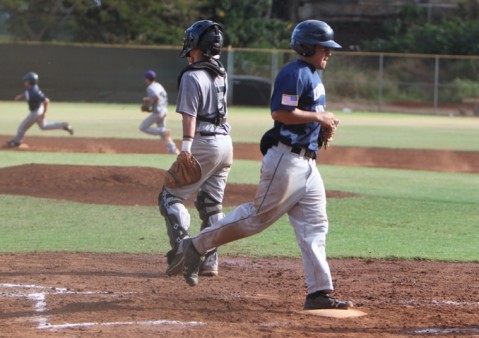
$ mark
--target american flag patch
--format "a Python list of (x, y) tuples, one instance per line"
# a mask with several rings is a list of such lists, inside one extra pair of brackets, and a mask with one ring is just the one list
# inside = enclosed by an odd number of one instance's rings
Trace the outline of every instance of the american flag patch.
[(293, 95), (283, 94), (282, 97), (281, 104), (284, 105), (288, 106), (292, 106), (296, 107), (298, 104), (298, 97), (297, 95)]

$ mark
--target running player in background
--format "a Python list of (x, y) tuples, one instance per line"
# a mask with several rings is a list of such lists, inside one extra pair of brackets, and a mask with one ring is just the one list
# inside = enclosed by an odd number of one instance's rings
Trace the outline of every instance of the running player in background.
[[(145, 83), (147, 86), (146, 90), (147, 94), (143, 99), (144, 104), (142, 110), (146, 112), (151, 112), (151, 114), (143, 120), (139, 127), (140, 131), (152, 135), (160, 136), (162, 140), (166, 143), (168, 153), (175, 154), (179, 154), (179, 151), (170, 136), (170, 130), (166, 129), (166, 119), (168, 100), (166, 91), (162, 85), (156, 81), (156, 73), (152, 70), (148, 70), (144, 76)], [(156, 123), (156, 127), (152, 126)]]
[(46, 115), (50, 101), (43, 93), (38, 86), (39, 76), (33, 72), (28, 72), (22, 79), (24, 83), (25, 92), (20, 94), (15, 97), (15, 100), (20, 100), (25, 99), (28, 103), (30, 113), (22, 122), (19, 127), (15, 137), (7, 142), (7, 146), (12, 147), (18, 147), (20, 146), (27, 131), (33, 124), (37, 123), (41, 130), (51, 130), (62, 129), (66, 131), (71, 135), (73, 135), (74, 131), (71, 125), (67, 122), (47, 122)]

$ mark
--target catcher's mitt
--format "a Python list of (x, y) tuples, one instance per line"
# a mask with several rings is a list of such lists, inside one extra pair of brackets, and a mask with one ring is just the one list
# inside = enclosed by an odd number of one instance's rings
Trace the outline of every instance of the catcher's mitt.
[(167, 172), (165, 179), (164, 184), (167, 188), (179, 188), (198, 182), (201, 178), (201, 167), (198, 161), (193, 157), (191, 153), (187, 152), (181, 152), (178, 156), (176, 160)]
[(333, 128), (329, 128), (323, 127), (320, 129), (320, 133), (318, 141), (318, 144), (320, 148), (322, 147), (326, 150), (329, 146), (333, 139), (333, 136), (337, 126), (339, 125), (339, 120), (334, 119), (335, 127)]
[(141, 106), (141, 112), (151, 112), (152, 110), (150, 104), (149, 99), (143, 99), (143, 102)]

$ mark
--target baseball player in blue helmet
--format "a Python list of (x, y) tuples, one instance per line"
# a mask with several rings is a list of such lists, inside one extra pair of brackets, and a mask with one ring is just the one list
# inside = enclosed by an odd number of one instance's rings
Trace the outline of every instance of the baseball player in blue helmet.
[[(201, 177), (198, 182), (177, 188), (164, 187), (159, 196), (159, 207), (165, 221), (172, 251), (167, 254), (168, 262), (172, 260), (177, 244), (189, 236), (190, 216), (184, 204), (187, 199), (196, 194), (195, 204), (202, 222), (201, 229), (207, 228), (223, 217), (222, 204), (227, 179), (233, 160), (233, 148), (230, 133), (231, 127), (227, 121), (228, 115), (226, 100), (227, 96), (227, 75), (223, 66), (217, 58), (220, 54), (223, 43), (223, 31), (221, 25), (209, 20), (201, 20), (194, 23), (185, 31), (183, 48), (179, 57), (186, 58), (189, 64), (180, 74), (178, 82), (178, 97), (176, 111), (182, 115), (183, 131), (183, 138), (180, 156), (194, 156), (201, 166)], [(199, 274), (205, 276), (216, 276), (218, 272), (218, 254), (212, 247), (199, 269)]]
[(20, 100), (25, 99), (28, 104), (30, 113), (27, 116), (21, 123), (18, 128), (16, 136), (7, 142), (7, 146), (12, 148), (20, 146), (27, 131), (33, 124), (37, 123), (41, 130), (49, 130), (62, 129), (66, 131), (71, 135), (73, 135), (74, 131), (71, 125), (67, 122), (47, 122), (46, 115), (49, 105), (49, 100), (40, 89), (38, 84), (39, 80), (38, 74), (34, 72), (27, 72), (22, 78), (25, 89), (25, 91), (15, 97), (15, 100)]
[(166, 128), (166, 119), (168, 103), (167, 93), (163, 86), (158, 82), (156, 80), (156, 73), (152, 70), (147, 70), (144, 75), (144, 79), (146, 86), (146, 90), (147, 96), (143, 97), (142, 112), (150, 113), (141, 123), (139, 127), (140, 131), (150, 135), (160, 136), (161, 140), (166, 144), (167, 152), (171, 154), (178, 154), (179, 152), (175, 144), (171, 138), (171, 134), (170, 130)]
[(303, 309), (347, 309), (353, 306), (352, 302), (339, 300), (330, 295), (333, 290), (332, 278), (325, 251), (326, 237), (329, 225), (326, 210), (326, 197), (324, 184), (315, 162), (319, 149), (318, 141), (321, 129), (325, 130), (329, 138), (334, 132), (337, 122), (333, 113), (326, 111), (326, 92), (317, 69), (325, 69), (333, 49), (342, 47), (334, 41), (334, 31), (324, 22), (316, 20), (308, 20), (298, 24), (292, 34), (291, 46), (298, 54), (297, 60), (284, 66), (276, 78), (271, 99), (271, 115), (274, 122), (273, 128), (266, 132), (261, 141), (261, 149), (264, 155), (260, 180), (254, 200), (238, 207), (210, 227), (191, 238), (184, 239), (172, 259), (168, 269), (171, 274), (182, 272), (187, 283), (192, 286), (198, 284), (198, 269), (202, 256), (212, 249), (226, 243), (259, 233), (275, 222), (286, 213), (295, 231), (297, 242), (301, 250), (307, 287), (307, 294)]

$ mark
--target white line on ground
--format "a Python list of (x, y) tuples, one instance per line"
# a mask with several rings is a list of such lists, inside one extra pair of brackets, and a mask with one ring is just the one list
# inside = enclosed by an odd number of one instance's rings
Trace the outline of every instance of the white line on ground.
[[(167, 325), (184, 327), (201, 326), (207, 325), (206, 323), (193, 321), (187, 322), (168, 320), (135, 321), (125, 322), (89, 322), (77, 323), (51, 324), (45, 314), (47, 307), (46, 299), (47, 295), (105, 295), (114, 297), (119, 295), (134, 294), (134, 292), (125, 292), (119, 293), (105, 292), (85, 291), (81, 292), (77, 291), (72, 291), (65, 288), (59, 288), (25, 284), (17, 284), (6, 283), (0, 284), (0, 288), (8, 289), (13, 291), (6, 293), (0, 293), (0, 296), (13, 297), (22, 297), (35, 302), (35, 312), (39, 314), (32, 320), (38, 323), (37, 329), (44, 329), (57, 330), (73, 328), (100, 326), (126, 326), (130, 325), (145, 326), (160, 326)], [(19, 293), (18, 290), (41, 290), (44, 292), (35, 292), (29, 293), (24, 291)]]
[(428, 334), (435, 335), (454, 334), (467, 334), (467, 335), (471, 334), (475, 334), (479, 333), (479, 328), (426, 328), (424, 329), (415, 330), (414, 333), (417, 334)]
[(188, 322), (165, 320), (155, 320), (153, 321), (141, 321), (119, 322), (94, 322), (74, 323), (70, 323), (55, 325), (47, 323), (41, 326), (39, 324), (38, 329), (63, 329), (84, 327), (103, 326), (126, 326), (130, 325), (145, 326), (156, 326), (169, 325), (185, 327), (198, 326), (202, 326), (206, 325), (205, 323), (193, 321)]

